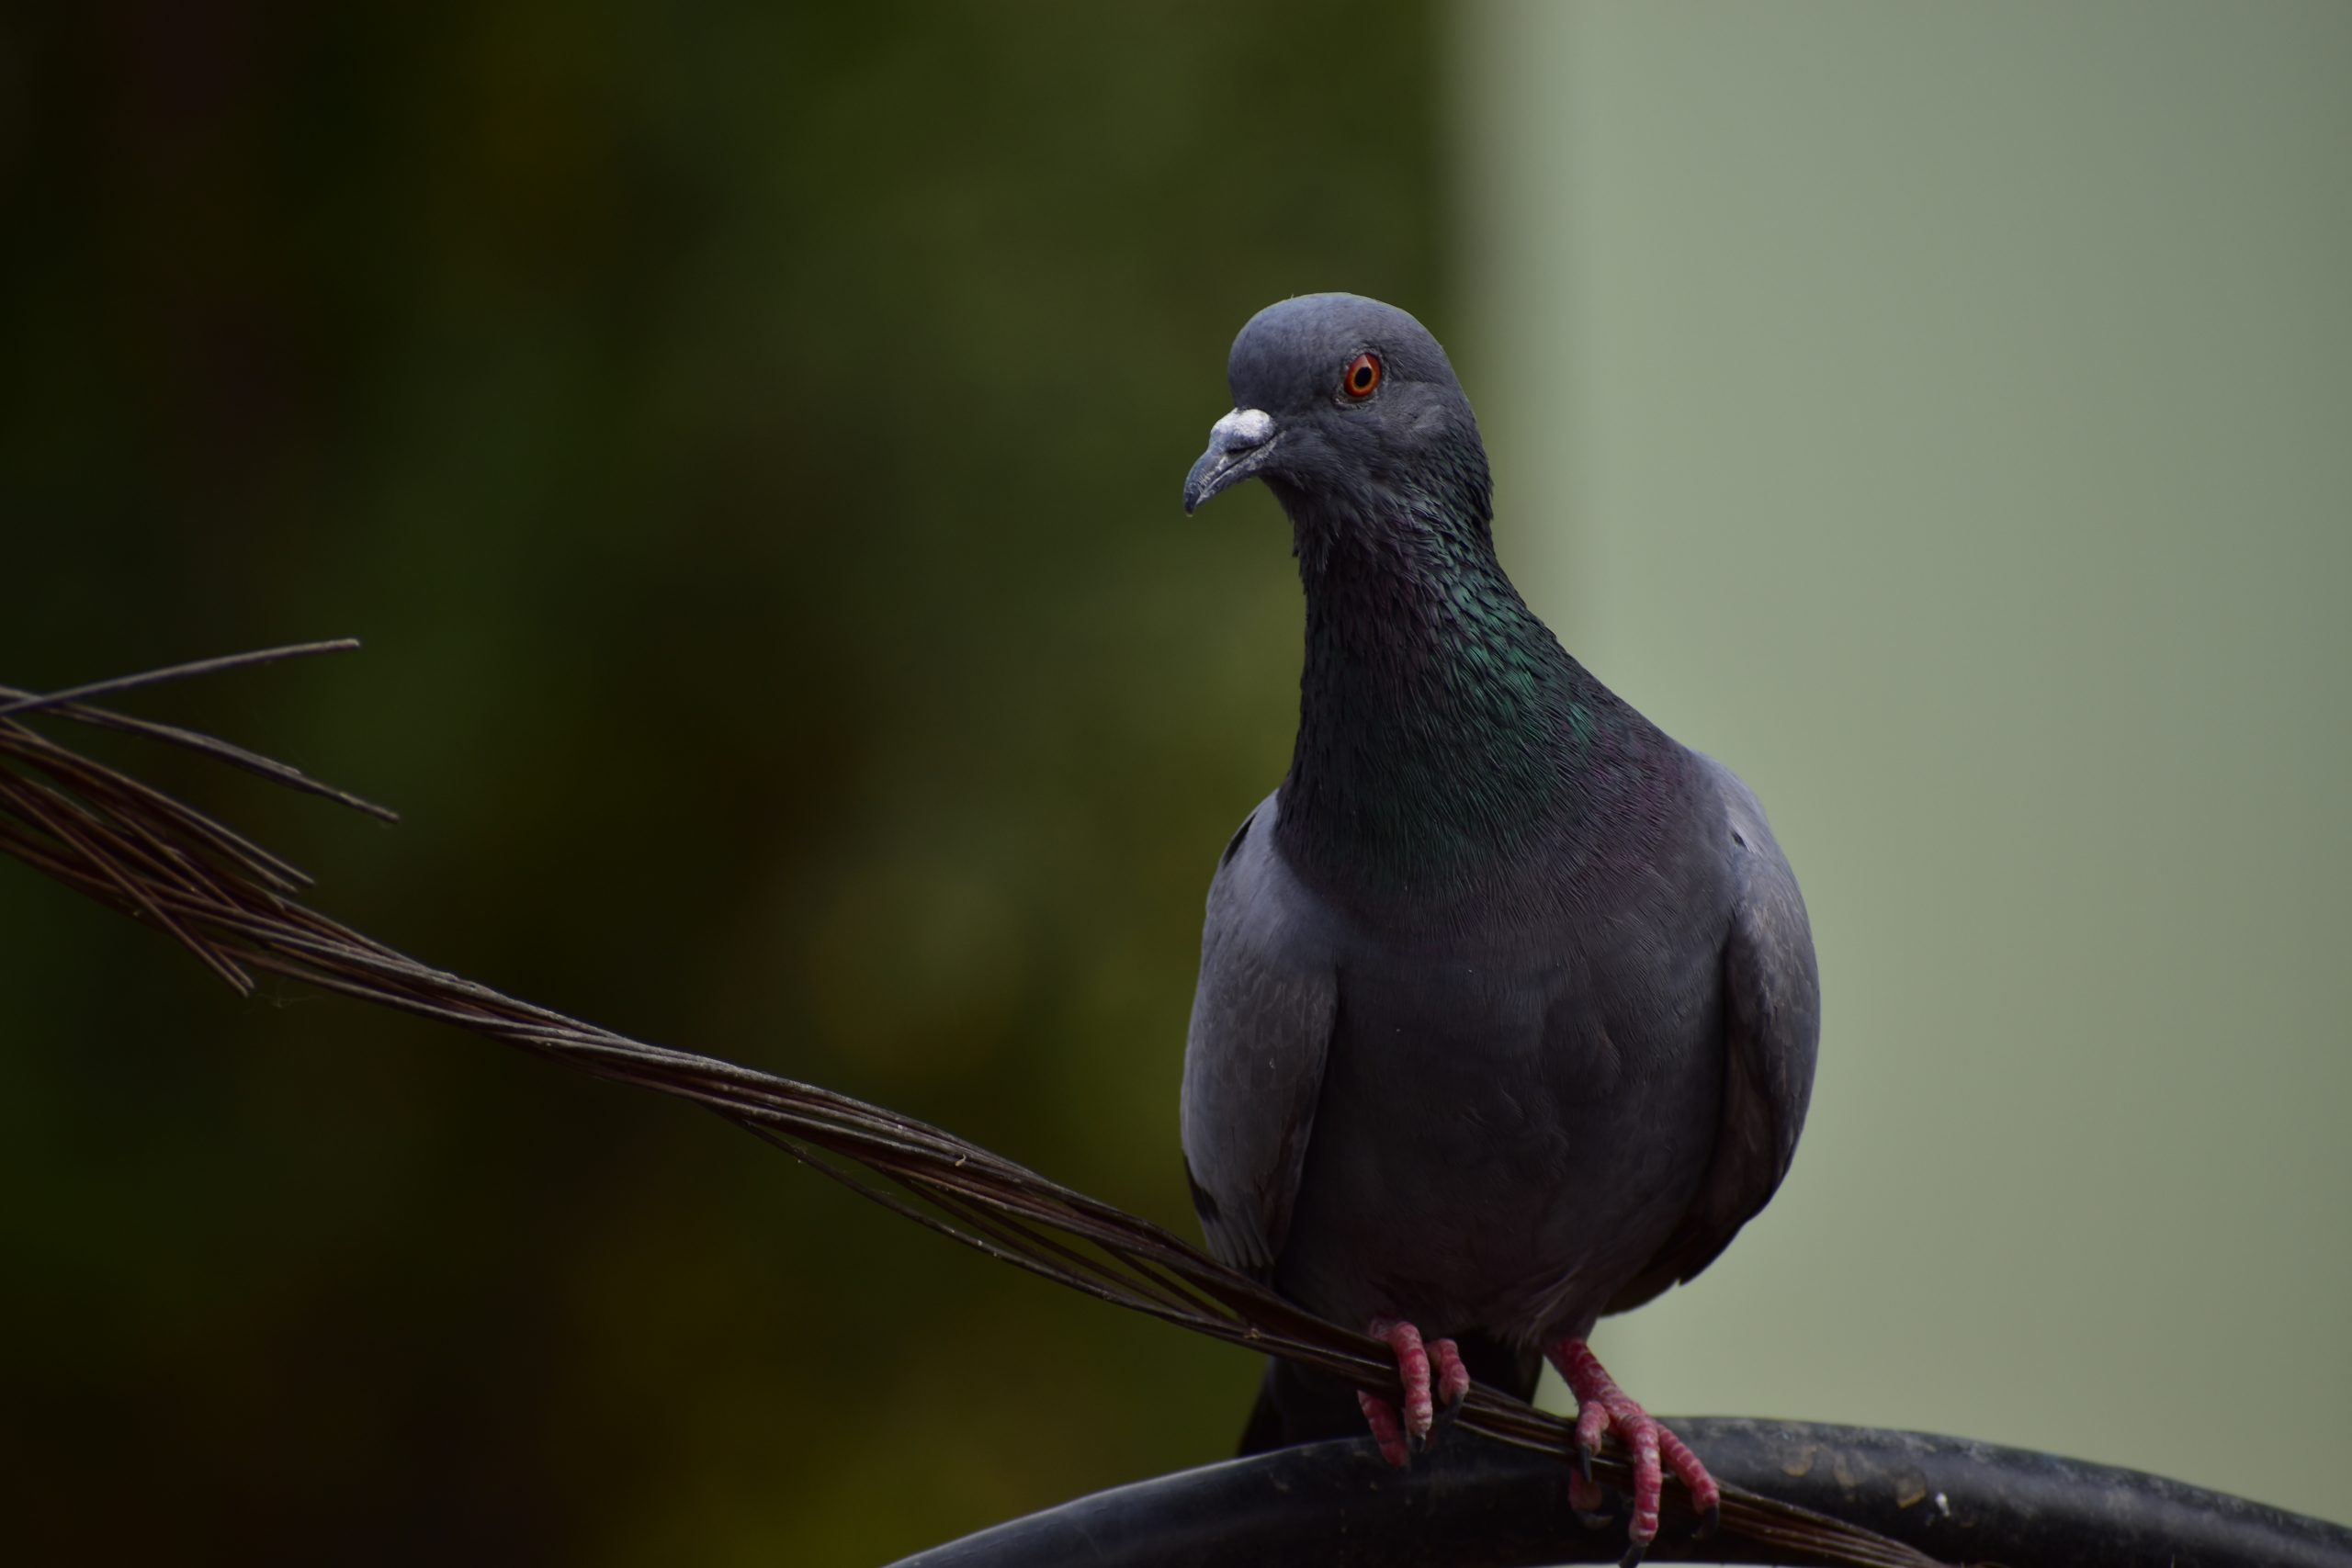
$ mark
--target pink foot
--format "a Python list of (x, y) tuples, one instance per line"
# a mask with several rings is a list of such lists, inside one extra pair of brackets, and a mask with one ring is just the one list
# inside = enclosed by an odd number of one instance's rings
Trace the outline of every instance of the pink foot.
[(1591, 1456), (1612, 1424), (1631, 1453), (1634, 1475), (1633, 1517), (1627, 1563), (1636, 1562), (1658, 1531), (1663, 1469), (1670, 1469), (1688, 1489), (1693, 1509), (1702, 1517), (1702, 1535), (1712, 1532), (1719, 1517), (1721, 1498), (1717, 1484), (1688, 1447), (1623, 1392), (1581, 1339), (1565, 1339), (1547, 1352), (1579, 1404), (1575, 1440), (1585, 1475), (1589, 1482)]
[(1371, 1325), (1368, 1332), (1387, 1343), (1396, 1358), (1403, 1391), (1402, 1416), (1394, 1404), (1366, 1392), (1358, 1392), (1359, 1404), (1385, 1461), (1400, 1469), (1409, 1463), (1410, 1455), (1425, 1447), (1434, 1427), (1440, 1400), (1449, 1413), (1466, 1394), (1471, 1382), (1453, 1340), (1442, 1338), (1426, 1344), (1417, 1327), (1408, 1322), (1379, 1318)]

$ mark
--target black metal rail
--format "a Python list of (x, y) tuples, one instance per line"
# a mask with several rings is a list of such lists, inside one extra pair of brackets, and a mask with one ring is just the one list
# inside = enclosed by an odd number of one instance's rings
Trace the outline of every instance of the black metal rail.
[[(915, 1555), (896, 1568), (1237, 1568), (1242, 1564), (1283, 1564), (1289, 1568), (1520, 1568), (1539, 1563), (1615, 1562), (1625, 1549), (1623, 1521), (1589, 1529), (1568, 1508), (1563, 1463), (1458, 1432), (1447, 1433), (1410, 1472), (1391, 1472), (1363, 1441), (1325, 1443), (1212, 1465), (1106, 1491)], [(1946, 1561), (2043, 1568), (2352, 1568), (2352, 1529), (2141, 1472), (1951, 1438), (1833, 1426), (1721, 1418), (1672, 1420), (1720, 1480), (1861, 1525)], [(1807, 1562), (1724, 1537), (1694, 1542), (1688, 1518), (1669, 1516), (1650, 1559), (1663, 1562)]]

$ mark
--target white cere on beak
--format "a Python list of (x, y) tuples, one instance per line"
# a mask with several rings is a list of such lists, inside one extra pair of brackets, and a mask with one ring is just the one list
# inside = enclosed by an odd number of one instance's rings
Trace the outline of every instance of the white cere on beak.
[(1273, 422), (1269, 414), (1259, 409), (1236, 409), (1218, 419), (1212, 426), (1210, 439), (1212, 448), (1227, 451), (1246, 449), (1261, 445), (1273, 434)]

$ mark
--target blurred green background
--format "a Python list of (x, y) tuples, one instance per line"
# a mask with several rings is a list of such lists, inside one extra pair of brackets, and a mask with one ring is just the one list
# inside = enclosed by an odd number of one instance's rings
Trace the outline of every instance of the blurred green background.
[[(1217, 848), (1288, 760), (1300, 613), (1279, 514), (1253, 491), (1187, 524), (1174, 498), (1223, 394), (1224, 348), (1251, 310), (1287, 293), (1345, 287), (1408, 304), (1450, 344), (1496, 449), (1505, 556), (1573, 649), (1675, 733), (1740, 767), (1769, 804), (1813, 902), (1829, 1003), (1807, 1147), (1781, 1200), (1701, 1283), (1603, 1333), (1625, 1382), (1653, 1405), (1936, 1427), (2084, 1453), (2347, 1517), (2352, 1062), (2341, 1021), (2352, 551), (2352, 12), (2337, 6), (1670, 6), (297, 7), (150, 2), (0, 21), (0, 682), (42, 687), (276, 641), (354, 632), (368, 651), (143, 700), (401, 808), (396, 831), (154, 754), (117, 751), (317, 873), (322, 908), (427, 959), (602, 1022), (890, 1102), (1188, 1233), (1173, 1109), (1202, 896)], [(1257, 1375), (1251, 1359), (992, 1266), (876, 1212), (708, 1119), (412, 1022), (278, 987), (240, 1003), (153, 935), (1, 865), (0, 1458), (22, 1529), (77, 1557), (870, 1563), (1079, 1493), (1226, 1453)]]

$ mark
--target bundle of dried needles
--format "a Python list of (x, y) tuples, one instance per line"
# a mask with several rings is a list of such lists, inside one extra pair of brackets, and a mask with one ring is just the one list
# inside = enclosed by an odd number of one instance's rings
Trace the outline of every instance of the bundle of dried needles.
[[(625, 1037), (414, 961), (299, 902), (309, 878), (245, 836), (29, 727), (33, 717), (118, 730), (190, 750), (389, 822), (394, 813), (218, 739), (95, 706), (92, 699), (358, 646), (346, 639), (257, 650), (36, 695), (0, 685), (0, 851), (107, 906), (161, 928), (242, 994), (260, 971), (482, 1034), (598, 1077), (690, 1100), (880, 1205), (978, 1250), (1075, 1290), (1220, 1339), (1295, 1360), (1396, 1398), (1394, 1359), (1379, 1341), (1310, 1315), (1165, 1231), (945, 1132), (824, 1089)], [(1869, 1565), (1928, 1563), (1920, 1553), (1867, 1530), (1726, 1486), (1720, 1518), (1725, 1531), (1792, 1561)], [(1460, 1426), (1512, 1445), (1568, 1455), (1572, 1432), (1564, 1421), (1482, 1387), (1474, 1388), (1456, 1417)], [(1599, 1468), (1623, 1485), (1622, 1457), (1612, 1449)]]

